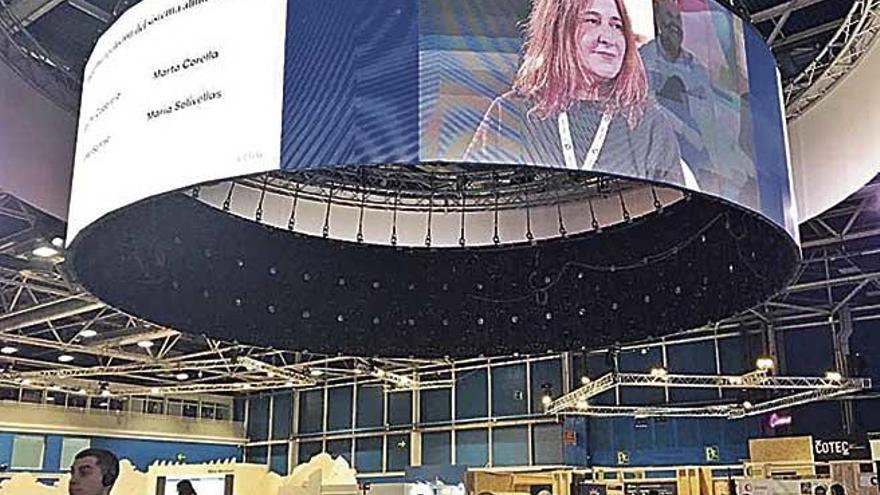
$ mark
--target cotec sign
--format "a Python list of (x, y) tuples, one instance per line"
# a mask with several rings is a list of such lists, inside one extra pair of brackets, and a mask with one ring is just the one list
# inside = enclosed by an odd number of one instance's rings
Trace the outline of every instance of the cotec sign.
[(818, 440), (814, 440), (814, 453), (817, 457), (822, 456), (827, 456), (849, 458), (850, 456), (850, 443), (845, 440), (826, 441), (817, 439)]

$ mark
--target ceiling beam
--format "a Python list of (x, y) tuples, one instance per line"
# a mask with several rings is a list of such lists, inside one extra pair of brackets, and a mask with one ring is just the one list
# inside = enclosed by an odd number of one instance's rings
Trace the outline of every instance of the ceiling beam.
[(754, 13), (749, 17), (754, 25), (783, 15), (787, 12), (791, 12), (808, 7), (826, 0), (788, 0), (788, 1), (761, 11)]
[[(61, 4), (66, 0), (19, 0), (8, 6), (8, 13), (10, 14), (21, 23), (21, 27), (27, 27), (35, 22)], [(11, 26), (12, 29), (17, 29), (19, 26)]]
[(7, 333), (37, 325), (41, 325), (53, 321), (79, 315), (104, 308), (105, 304), (90, 297), (71, 296), (10, 313), (0, 316), (0, 334)]
[(842, 19), (838, 19), (793, 34), (777, 41), (771, 44), (771, 48), (775, 50), (798, 43), (826, 32), (837, 29), (842, 23)]

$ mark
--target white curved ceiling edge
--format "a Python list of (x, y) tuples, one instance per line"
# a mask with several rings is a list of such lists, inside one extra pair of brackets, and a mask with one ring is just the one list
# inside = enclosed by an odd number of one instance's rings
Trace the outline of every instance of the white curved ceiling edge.
[(880, 171), (880, 43), (876, 42), (856, 67), (839, 82), (830, 92), (798, 118), (788, 124), (794, 188), (800, 223), (815, 217), (843, 200), (862, 187)]

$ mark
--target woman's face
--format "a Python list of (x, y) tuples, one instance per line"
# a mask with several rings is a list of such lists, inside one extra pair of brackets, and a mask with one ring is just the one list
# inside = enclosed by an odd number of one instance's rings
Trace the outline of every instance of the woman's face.
[(602, 79), (614, 79), (620, 71), (625, 53), (626, 45), (623, 27), (623, 21), (614, 0), (592, 0), (591, 4), (580, 16), (578, 20), (577, 37), (579, 45), (580, 55), (584, 64), (591, 74)]

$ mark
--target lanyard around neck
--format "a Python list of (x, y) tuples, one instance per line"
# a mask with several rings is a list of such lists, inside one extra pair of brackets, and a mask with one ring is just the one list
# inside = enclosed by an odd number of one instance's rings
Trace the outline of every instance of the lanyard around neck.
[(573, 142), (569, 119), (567, 112), (561, 112), (558, 116), (558, 126), (566, 169), (592, 170), (596, 163), (606, 140), (608, 131), (612, 118), (610, 112), (604, 112), (599, 125), (585, 159), (581, 167), (578, 167), (575, 155)]

